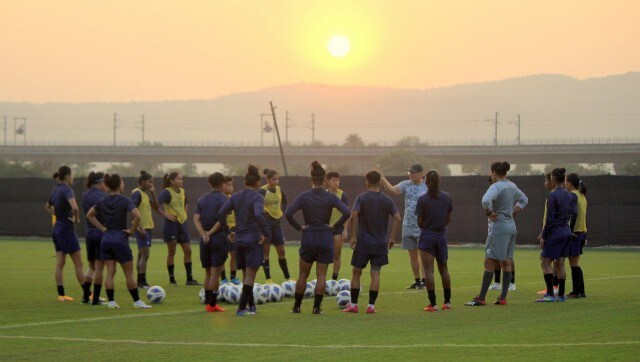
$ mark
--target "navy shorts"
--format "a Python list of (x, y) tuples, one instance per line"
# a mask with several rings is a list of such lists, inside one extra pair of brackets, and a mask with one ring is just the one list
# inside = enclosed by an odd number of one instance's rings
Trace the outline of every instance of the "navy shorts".
[(223, 237), (211, 238), (209, 243), (205, 244), (201, 239), (200, 244), (200, 257), (202, 268), (208, 269), (214, 267), (218, 267), (224, 265), (228, 257), (228, 241), (225, 236)]
[(574, 257), (582, 255), (583, 251), (583, 245), (586, 238), (586, 233), (582, 232), (579, 232), (574, 235), (572, 235), (571, 240), (569, 251), (569, 255), (570, 257)]
[(91, 228), (87, 230), (85, 237), (87, 257), (87, 260), (91, 262), (97, 260), (101, 260), (99, 259), (100, 251), (100, 245), (103, 234), (100, 230)]
[(351, 264), (354, 268), (359, 269), (365, 269), (370, 261), (372, 267), (381, 267), (388, 264), (388, 254), (374, 254), (368, 253), (361, 251), (355, 250), (352, 255)]
[(255, 242), (236, 242), (235, 249), (235, 257), (237, 270), (241, 270), (247, 268), (254, 268), (256, 269), (262, 266), (263, 258), (263, 246)]
[(147, 248), (151, 247), (151, 243), (152, 239), (151, 233), (153, 229), (145, 229), (145, 235), (144, 237), (137, 231), (134, 233), (136, 240), (138, 248), (139, 249), (147, 247)]
[(116, 230), (107, 230), (102, 237), (100, 248), (100, 254), (101, 260), (107, 261), (114, 260), (121, 264), (133, 261), (133, 256), (129, 244), (127, 235), (124, 231)]
[(571, 240), (571, 233), (568, 227), (564, 229), (551, 232), (547, 237), (544, 244), (541, 256), (545, 258), (552, 259), (557, 259), (561, 257), (568, 257)]
[(418, 243), (418, 249), (423, 251), (435, 257), (439, 263), (443, 263), (447, 262), (448, 258), (448, 250), (446, 236), (444, 232), (432, 232), (428, 231), (426, 232), (422, 232)]
[(324, 230), (307, 230), (303, 231), (301, 245), (299, 251), (300, 258), (302, 258), (305, 262), (310, 263), (316, 262), (323, 264), (329, 264), (333, 263), (334, 257), (334, 245), (332, 232), (328, 229)]
[(188, 233), (187, 224), (186, 222), (182, 223), (182, 224), (168, 220), (165, 220), (163, 227), (163, 237), (165, 242), (169, 242), (175, 240), (179, 243), (190, 243), (190, 238)]
[(276, 225), (269, 225), (270, 236), (266, 240), (272, 245), (278, 246), (283, 245), (284, 245), (285, 242), (283, 232), (281, 227), (279, 223)]
[(54, 247), (56, 252), (61, 252), (64, 254), (72, 254), (80, 250), (78, 238), (75, 232), (74, 226), (72, 223), (68, 223), (56, 222), (53, 229), (52, 236)]
[(344, 224), (336, 228), (334, 228), (332, 232), (333, 236), (335, 236), (342, 235), (342, 234), (344, 230)]

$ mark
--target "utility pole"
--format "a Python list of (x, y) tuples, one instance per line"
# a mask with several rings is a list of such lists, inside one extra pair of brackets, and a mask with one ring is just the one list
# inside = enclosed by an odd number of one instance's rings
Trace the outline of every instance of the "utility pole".
[(285, 113), (285, 142), (288, 143), (288, 138), (289, 120), (289, 113), (287, 110)]
[(497, 147), (498, 143), (498, 112), (496, 112), (495, 115), (494, 138), (494, 143)]
[(311, 121), (312, 139), (312, 144), (315, 143), (315, 115), (313, 112), (311, 115), (312, 120)]
[(517, 144), (520, 145), (521, 143), (521, 123), (520, 114), (518, 114), (517, 125), (518, 129)]
[(141, 130), (142, 144), (144, 144), (145, 140), (145, 117), (143, 113), (141, 116)]
[(4, 137), (4, 141), (3, 145), (6, 146), (7, 144), (7, 117), (5, 114), (3, 117), (3, 128), (4, 134), (3, 132)]
[(115, 148), (116, 144), (116, 137), (117, 119), (117, 113), (114, 113), (113, 124), (113, 145)]
[(275, 107), (274, 107), (272, 102), (270, 100), (270, 105), (272, 117), (274, 122), (275, 132), (276, 133), (279, 146), (280, 153), (283, 165), (284, 173), (285, 176), (288, 176), (286, 163), (284, 154), (281, 141), (275, 113)]

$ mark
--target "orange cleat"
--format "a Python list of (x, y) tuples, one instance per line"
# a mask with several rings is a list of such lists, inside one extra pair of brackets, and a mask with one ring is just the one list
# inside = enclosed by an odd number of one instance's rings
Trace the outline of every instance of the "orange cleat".
[(430, 305), (424, 308), (425, 313), (426, 312), (434, 312), (438, 311), (438, 306), (436, 305), (432, 306)]
[(207, 304), (205, 308), (207, 312), (226, 312), (226, 310), (218, 305), (216, 304), (215, 306), (211, 306)]
[(65, 296), (58, 296), (57, 300), (60, 302), (74, 301), (74, 298), (69, 296), (63, 295)]
[(350, 303), (347, 308), (343, 309), (342, 312), (349, 313), (358, 313), (358, 307), (356, 306), (352, 306)]

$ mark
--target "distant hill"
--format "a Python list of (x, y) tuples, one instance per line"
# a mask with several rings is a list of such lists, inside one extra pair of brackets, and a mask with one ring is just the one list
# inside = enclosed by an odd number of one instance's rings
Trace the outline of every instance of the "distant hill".
[[(630, 137), (640, 135), (640, 71), (625, 74), (581, 80), (561, 75), (537, 75), (482, 83), (464, 84), (449, 87), (419, 90), (356, 86), (340, 86), (300, 83), (200, 100), (115, 103), (0, 103), (0, 116), (8, 115), (9, 142), (13, 138), (13, 116), (25, 116), (28, 120), (27, 134), (29, 141), (65, 141), (110, 143), (112, 139), (113, 112), (121, 119), (117, 132), (119, 141), (137, 142), (141, 139), (140, 118), (145, 115), (145, 138), (149, 141), (238, 142), (260, 142), (260, 113), (268, 113), (270, 99), (276, 105), (281, 134), (285, 137), (285, 111), (289, 111), (290, 119), (289, 139), (294, 142), (309, 142), (311, 138), (311, 114), (315, 113), (315, 138), (329, 144), (341, 142), (348, 133), (358, 133), (367, 143), (382, 140), (394, 141), (406, 135), (414, 135), (425, 141), (436, 140), (493, 139), (493, 123), (486, 120), (493, 119), (496, 111), (500, 112), (499, 139), (515, 139), (516, 125), (508, 123), (521, 114), (523, 139), (565, 138)], [(264, 134), (265, 144), (271, 144), (271, 134)]]

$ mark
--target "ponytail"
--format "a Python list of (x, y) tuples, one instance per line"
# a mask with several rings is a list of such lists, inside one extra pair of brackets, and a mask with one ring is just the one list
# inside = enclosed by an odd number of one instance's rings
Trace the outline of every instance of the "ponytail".
[(587, 192), (587, 188), (585, 184), (576, 173), (572, 173), (566, 176), (566, 181), (570, 183), (574, 188), (578, 190), (585, 196)]
[(326, 173), (325, 169), (317, 162), (319, 161), (313, 161), (310, 166), (311, 168), (310, 175), (311, 173), (312, 182), (316, 185), (322, 185), (324, 182), (325, 177)]
[(426, 177), (426, 183), (428, 190), (428, 194), (433, 197), (436, 197), (439, 191), (439, 184), (440, 178), (439, 174), (436, 170), (432, 169), (427, 172)]
[(58, 171), (53, 174), (51, 178), (58, 180), (62, 182), (66, 177), (71, 175), (71, 170), (68, 166), (64, 165), (59, 167)]
[(87, 178), (86, 185), (87, 189), (88, 189), (92, 187), (97, 184), (102, 183), (104, 180), (104, 173), (100, 172), (92, 172), (94, 171), (90, 172)]

